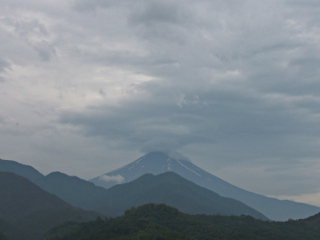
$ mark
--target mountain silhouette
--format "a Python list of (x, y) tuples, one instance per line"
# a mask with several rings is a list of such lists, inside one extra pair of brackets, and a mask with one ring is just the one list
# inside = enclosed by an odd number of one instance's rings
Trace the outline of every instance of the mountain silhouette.
[(66, 221), (87, 221), (92, 220), (99, 216), (99, 214), (82, 210), (74, 207), (60, 199), (56, 196), (48, 193), (24, 177), (8, 172), (0, 172), (0, 232), (10, 239), (15, 240), (33, 240), (40, 239), (45, 232), (51, 228)]
[[(88, 210), (92, 210), (108, 216), (118, 216), (124, 213), (126, 209), (148, 203), (163, 203), (174, 206), (183, 212), (194, 214), (210, 214), (233, 215), (250, 215), (256, 218), (266, 220), (267, 218), (255, 210), (238, 201), (227, 198), (223, 198), (215, 193), (181, 177), (175, 173), (170, 172), (156, 176), (149, 174), (142, 176), (134, 181), (128, 183), (115, 186), (109, 189), (97, 186), (90, 182), (84, 180), (75, 176), (69, 176), (60, 172), (54, 172), (37, 180), (36, 184), (46, 191), (57, 196), (63, 200), (74, 206)], [(23, 169), (26, 167), (21, 165)]]
[(0, 158), (0, 172), (11, 172), (15, 173), (20, 176), (22, 176), (26, 178), (35, 183), (44, 177), (44, 175), (39, 172), (39, 171), (32, 167), (24, 164), (19, 163), (15, 161), (9, 160), (4, 160)]
[(152, 152), (145, 155), (125, 166), (97, 177), (90, 180), (90, 181), (99, 186), (109, 188), (116, 184), (129, 182), (147, 173), (156, 174), (160, 174), (169, 171), (174, 172), (185, 178), (222, 196), (238, 200), (244, 203), (260, 212), (270, 219), (280, 221), (285, 221), (289, 219), (297, 219), (306, 218), (319, 212), (320, 212), (320, 208), (312, 205), (294, 202), (295, 201), (282, 200), (266, 197), (262, 195), (247, 191), (231, 184), (221, 179), (198, 167), (190, 161), (182, 158), (174, 158), (163, 152)]
[(201, 187), (190, 181), (185, 179), (174, 172), (167, 172), (155, 176), (151, 174), (144, 175), (139, 178), (128, 183), (116, 185), (107, 190), (109, 197), (104, 200), (100, 206), (97, 206), (94, 210), (113, 216), (118, 216), (123, 214), (125, 210), (134, 207), (149, 203), (160, 203), (169, 205), (177, 208), (184, 213), (193, 214), (217, 214), (229, 216), (232, 215), (236, 216), (245, 215), (249, 215), (258, 219), (267, 220), (266, 217), (252, 208), (236, 200), (219, 196), (219, 195), (205, 188)]

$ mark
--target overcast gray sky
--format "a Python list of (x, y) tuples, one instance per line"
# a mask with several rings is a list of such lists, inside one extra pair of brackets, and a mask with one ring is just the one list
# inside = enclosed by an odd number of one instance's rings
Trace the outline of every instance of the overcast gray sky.
[(87, 179), (103, 174), (134, 160), (146, 152), (154, 150), (177, 151), (190, 158), (192, 162), (219, 177), (245, 189), (266, 195), (306, 202), (320, 206), (320, 4), (317, 0), (228, 0), (171, 1), (167, 0), (45, 0), (0, 0), (0, 157), (31, 165), (45, 174), (56, 170)]

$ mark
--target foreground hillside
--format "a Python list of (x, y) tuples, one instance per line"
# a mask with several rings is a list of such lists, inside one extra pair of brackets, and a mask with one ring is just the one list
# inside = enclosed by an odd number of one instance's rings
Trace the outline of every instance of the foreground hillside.
[(190, 215), (179, 212), (177, 209), (163, 205), (148, 204), (140, 207), (127, 210), (124, 216), (113, 219), (101, 220), (97, 220), (93, 222), (78, 224), (66, 224), (51, 230), (46, 239), (55, 240), (106, 240), (104, 239), (113, 240), (158, 239), (182, 239), (207, 240), (222, 239), (269, 240), (304, 239), (313, 240), (320, 239), (320, 230), (319, 226), (320, 220), (320, 216), (316, 215), (304, 220), (300, 220), (284, 222), (269, 222), (258, 220), (248, 216), (237, 217), (197, 215)]
[[(9, 240), (34, 240), (38, 239), (49, 229), (66, 221), (87, 221), (95, 219), (98, 215), (98, 214), (75, 208), (53, 195), (46, 192), (27, 179), (12, 173), (0, 172), (0, 232), (6, 236)], [(0, 235), (0, 239), (6, 239), (1, 234)]]
[(0, 235), (0, 240), (7, 240), (7, 239), (1, 232)]

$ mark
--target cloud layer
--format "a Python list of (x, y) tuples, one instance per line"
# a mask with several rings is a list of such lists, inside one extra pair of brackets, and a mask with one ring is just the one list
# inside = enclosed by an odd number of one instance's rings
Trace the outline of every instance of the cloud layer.
[(319, 181), (320, 104), (320, 24), (320, 4), (316, 1), (278, 1), (259, 2), (251, 0), (241, 1), (160, 1), (156, 0), (122, 1), (105, 0), (57, 1), (40, 2), (35, 0), (21, 1), (1, 0), (0, 39), (2, 54), (0, 58), (0, 84), (1, 102), (0, 125), (2, 158), (9, 158), (24, 161), (46, 171), (72, 169), (71, 173), (90, 178), (111, 170), (137, 158), (143, 152), (158, 150), (173, 152), (178, 151), (189, 157), (192, 161), (213, 173), (246, 189), (274, 196), (308, 196), (307, 201), (320, 190), (313, 183)]

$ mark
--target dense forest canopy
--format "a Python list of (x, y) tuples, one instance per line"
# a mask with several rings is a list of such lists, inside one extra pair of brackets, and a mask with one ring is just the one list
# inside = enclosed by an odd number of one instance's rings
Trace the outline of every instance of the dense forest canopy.
[(69, 223), (56, 228), (50, 231), (45, 239), (50, 240), (85, 240), (96, 239), (94, 240), (115, 239), (127, 240), (138, 239), (200, 239), (204, 240), (221, 239), (267, 239), (281, 240), (290, 239), (320, 239), (320, 230), (319, 226), (320, 220), (320, 216), (316, 215), (308, 219), (283, 222), (275, 222), (258, 220), (248, 216), (242, 216), (238, 217), (234, 216), (204, 215), (190, 215), (179, 212), (177, 209), (161, 204), (148, 204), (140, 207), (127, 210), (124, 216), (108, 219), (103, 219), (99, 218), (95, 221), (86, 223), (76, 224)]

